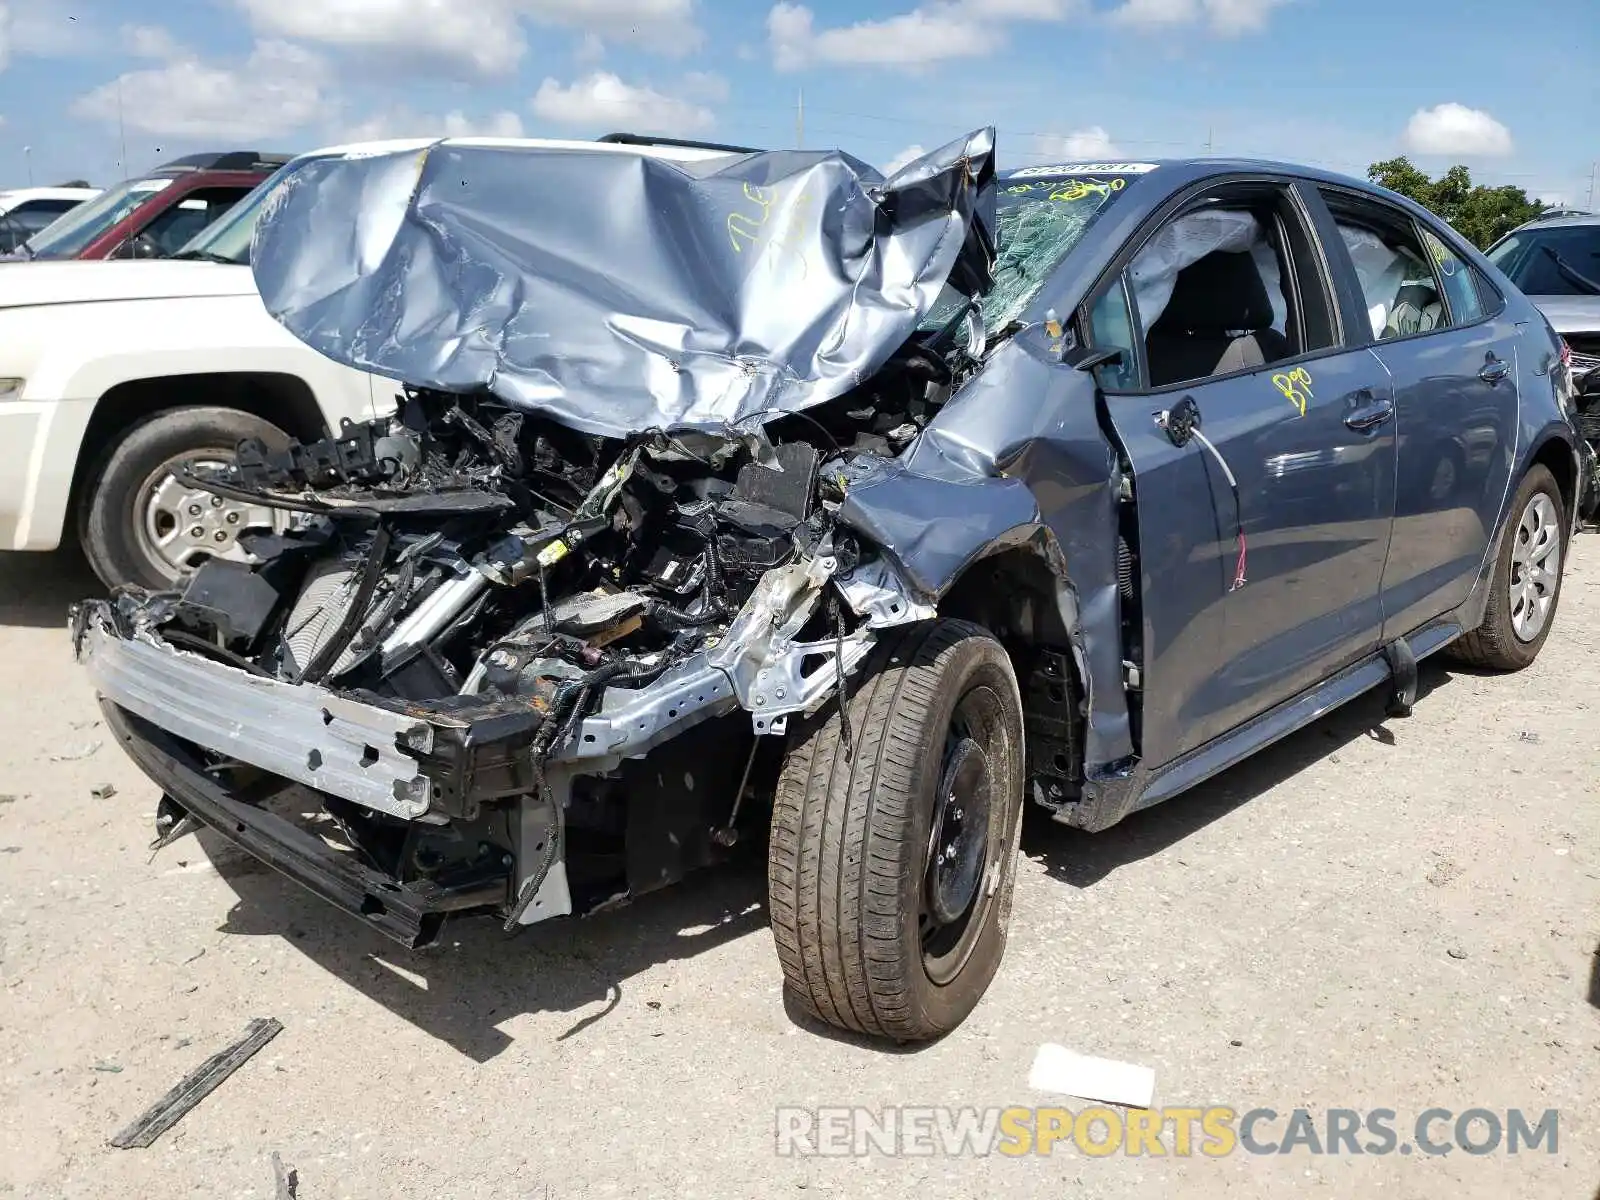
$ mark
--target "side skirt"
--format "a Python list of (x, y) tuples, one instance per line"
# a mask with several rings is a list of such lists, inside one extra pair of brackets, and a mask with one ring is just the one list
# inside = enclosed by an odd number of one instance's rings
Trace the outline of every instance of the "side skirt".
[[(1260, 715), (1227, 734), (1150, 773), (1131, 811), (1150, 807), (1192, 787), (1233, 766), (1391, 678), (1391, 658), (1382, 649), (1361, 660), (1326, 681)], [(1418, 661), (1441, 649), (1467, 632), (1452, 614), (1424, 627), (1405, 640)]]

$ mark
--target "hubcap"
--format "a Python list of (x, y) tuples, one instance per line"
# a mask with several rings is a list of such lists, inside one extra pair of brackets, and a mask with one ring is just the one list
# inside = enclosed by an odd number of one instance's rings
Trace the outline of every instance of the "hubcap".
[(1548, 495), (1540, 492), (1529, 501), (1514, 532), (1509, 589), (1512, 631), (1522, 642), (1532, 642), (1544, 630), (1555, 602), (1561, 574), (1561, 533), (1554, 504)]
[[(172, 472), (182, 459), (173, 459), (163, 464), (147, 478), (137, 493), (135, 530), (145, 557), (172, 581), (212, 557), (247, 563), (253, 561), (238, 541), (246, 531), (281, 532), (289, 526), (288, 512), (225, 498), (181, 483)], [(218, 459), (187, 460), (196, 467), (211, 468), (225, 465)]]

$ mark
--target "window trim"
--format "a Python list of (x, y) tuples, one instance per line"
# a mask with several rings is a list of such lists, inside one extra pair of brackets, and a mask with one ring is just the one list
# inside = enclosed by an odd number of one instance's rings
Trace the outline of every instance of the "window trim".
[[(1213, 176), (1195, 183), (1171, 197), (1139, 226), (1084, 295), (1073, 317), (1081, 344), (1094, 349), (1091, 312), (1096, 303), (1119, 282), (1123, 290), (1134, 331), (1137, 386), (1132, 388), (1104, 388), (1096, 375), (1096, 387), (1109, 398), (1161, 396), (1251, 375), (1285, 365), (1293, 367), (1347, 352), (1344, 314), (1338, 293), (1337, 276), (1318, 231), (1314, 217), (1298, 185), (1306, 181), (1297, 176), (1243, 173)], [(1127, 271), (1135, 257), (1165, 224), (1195, 209), (1224, 189), (1253, 185), (1274, 189), (1296, 215), (1314, 256), (1320, 284), (1324, 287), (1334, 334), (1333, 344), (1270, 363), (1157, 387), (1148, 386), (1146, 331), (1128, 284)], [(1304, 339), (1304, 316), (1298, 265), (1293, 255), (1288, 255), (1288, 271), (1282, 283), (1294, 294), (1285, 294), (1285, 302), (1297, 307), (1296, 317)]]
[[(1395, 215), (1413, 228), (1442, 305), (1451, 322), (1446, 325), (1385, 339), (1371, 333), (1369, 322), (1357, 323), (1365, 339), (1351, 347), (1376, 349), (1453, 331), (1471, 329), (1493, 321), (1505, 311), (1506, 300), (1497, 287), (1494, 291), (1500, 302), (1496, 308), (1482, 303), (1482, 288), (1478, 287), (1482, 312), (1477, 320), (1463, 324), (1455, 323), (1453, 306), (1440, 276), (1437, 264), (1423, 242), (1422, 231), (1428, 232), (1454, 253), (1456, 258), (1475, 276), (1483, 276), (1481, 268), (1465, 253), (1453, 230), (1440, 229), (1441, 222), (1422, 218), (1411, 211), (1381, 197), (1342, 185), (1318, 182), (1316, 186), (1336, 228), (1340, 219), (1332, 204), (1328, 203), (1327, 194), (1332, 193)], [(1347, 248), (1341, 246), (1345, 269), (1350, 273), (1358, 296), (1362, 295)]]

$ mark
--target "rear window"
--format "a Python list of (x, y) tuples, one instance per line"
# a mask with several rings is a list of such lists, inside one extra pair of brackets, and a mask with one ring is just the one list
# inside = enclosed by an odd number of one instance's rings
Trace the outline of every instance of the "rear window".
[(1488, 257), (1525, 294), (1532, 296), (1600, 296), (1600, 224), (1526, 230), (1511, 234), (1489, 252)]

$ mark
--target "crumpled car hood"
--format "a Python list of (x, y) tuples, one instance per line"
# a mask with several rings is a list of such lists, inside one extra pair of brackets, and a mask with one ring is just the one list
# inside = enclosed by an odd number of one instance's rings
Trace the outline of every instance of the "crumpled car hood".
[(312, 160), (282, 181), (255, 232), (254, 274), (266, 307), (291, 333), (333, 360), (417, 386), (458, 392), (488, 389), (511, 405), (593, 434), (620, 437), (651, 430), (694, 429), (718, 432), (815, 405), (843, 394), (879, 369), (934, 305), (945, 282), (972, 296), (992, 283), (996, 197), (993, 130), (986, 127), (912, 162), (890, 178), (842, 153), (779, 151), (680, 162), (661, 157), (528, 146), (442, 142), (417, 151)]

